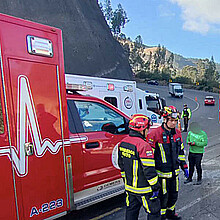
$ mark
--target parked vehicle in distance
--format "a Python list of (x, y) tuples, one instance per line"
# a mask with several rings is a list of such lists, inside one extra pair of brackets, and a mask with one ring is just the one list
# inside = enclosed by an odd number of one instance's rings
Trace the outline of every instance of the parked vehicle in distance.
[(159, 85), (158, 81), (156, 80), (150, 80), (146, 82), (148, 83), (146, 84), (153, 85)]
[(215, 105), (215, 100), (213, 96), (206, 96), (204, 101), (204, 105)]
[(182, 85), (178, 83), (169, 83), (169, 93), (172, 97), (176, 97), (183, 98), (183, 92)]

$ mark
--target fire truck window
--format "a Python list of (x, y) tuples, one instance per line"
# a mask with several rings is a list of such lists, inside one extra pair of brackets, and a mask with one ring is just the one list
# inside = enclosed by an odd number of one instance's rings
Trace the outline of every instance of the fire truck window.
[(4, 126), (3, 115), (2, 108), (1, 99), (0, 101), (0, 134), (3, 134), (4, 132)]
[(106, 106), (99, 103), (82, 101), (75, 101), (76, 106), (78, 110), (83, 126), (85, 132), (104, 131), (103, 128), (106, 128), (106, 125), (111, 124), (111, 128), (115, 127), (115, 133), (119, 134), (127, 131), (126, 127), (125, 118), (110, 108)]
[(104, 97), (104, 100), (110, 103), (116, 107), (118, 107), (117, 102), (117, 98), (115, 97)]
[(142, 102), (141, 98), (140, 100), (139, 98), (139, 109), (143, 109)]
[(73, 100), (67, 100), (68, 111), (68, 115), (69, 129), (71, 133), (78, 133), (76, 132), (80, 133), (84, 131), (83, 128), (80, 118), (78, 114), (78, 109), (77, 109), (75, 104)]

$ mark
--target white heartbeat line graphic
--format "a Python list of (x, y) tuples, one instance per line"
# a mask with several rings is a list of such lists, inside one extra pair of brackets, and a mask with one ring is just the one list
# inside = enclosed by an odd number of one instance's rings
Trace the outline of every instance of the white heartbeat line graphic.
[(75, 143), (85, 141), (87, 137), (81, 137), (77, 136), (76, 138), (72, 137), (71, 140), (58, 140), (54, 142), (48, 138), (42, 139), (40, 130), (35, 109), (32, 95), (28, 79), (25, 75), (20, 75), (18, 79), (18, 102), (17, 107), (18, 111), (17, 122), (17, 147), (13, 146), (7, 146), (0, 149), (0, 156), (7, 156), (12, 162), (18, 176), (22, 177), (27, 175), (28, 171), (28, 158), (25, 154), (24, 143), (28, 142), (28, 135), (30, 131), (30, 133), (33, 143), (34, 148), (35, 156), (40, 157), (44, 155), (47, 150), (52, 154), (57, 154), (62, 146), (62, 145), (66, 146), (73, 142)]

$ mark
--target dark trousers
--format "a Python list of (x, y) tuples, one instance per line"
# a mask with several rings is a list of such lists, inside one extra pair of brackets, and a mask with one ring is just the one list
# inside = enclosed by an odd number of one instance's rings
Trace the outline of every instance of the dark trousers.
[(160, 202), (159, 198), (153, 199), (153, 200), (150, 198), (152, 193), (150, 193), (150, 195), (143, 196), (131, 194), (130, 192), (126, 192), (127, 197), (126, 198), (126, 220), (138, 220), (139, 213), (141, 206), (143, 206), (146, 213), (148, 213), (148, 220), (159, 220), (161, 219), (160, 212)]
[(159, 177), (159, 181), (161, 185), (161, 188), (159, 196), (160, 197), (161, 207), (161, 215), (162, 217), (166, 215), (167, 212), (175, 213), (175, 206), (178, 198), (179, 180), (178, 176), (174, 176), (171, 178), (163, 178)]
[(202, 170), (201, 163), (203, 155), (203, 153), (193, 153), (189, 152), (188, 161), (189, 159), (189, 179), (192, 179), (194, 171), (194, 167), (196, 166), (197, 174), (197, 179), (199, 182), (202, 178)]
[(184, 117), (184, 131), (186, 132), (188, 128), (188, 121), (189, 121), (188, 117)]

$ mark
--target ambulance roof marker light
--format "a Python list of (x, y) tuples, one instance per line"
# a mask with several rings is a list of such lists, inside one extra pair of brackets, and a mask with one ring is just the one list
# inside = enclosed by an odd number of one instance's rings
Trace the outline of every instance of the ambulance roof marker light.
[(114, 84), (110, 83), (107, 83), (107, 90), (110, 91), (114, 91), (115, 89), (115, 88)]
[(83, 84), (84, 85), (86, 86), (88, 90), (92, 90), (93, 88), (93, 83), (90, 81), (84, 81)]
[(81, 84), (66, 84), (66, 89), (72, 91), (70, 90), (75, 91), (87, 91), (88, 89), (89, 88), (85, 85)]
[(129, 92), (133, 92), (133, 86), (131, 85), (125, 85), (123, 88), (123, 90)]

